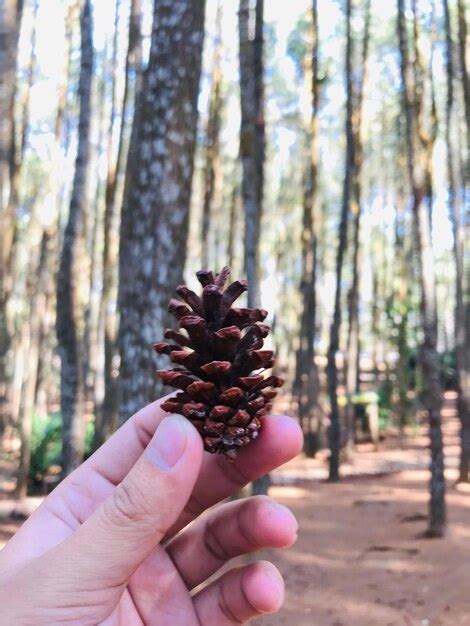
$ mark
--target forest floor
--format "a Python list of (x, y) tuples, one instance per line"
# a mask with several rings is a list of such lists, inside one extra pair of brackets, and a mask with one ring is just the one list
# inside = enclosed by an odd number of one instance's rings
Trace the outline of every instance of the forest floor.
[[(280, 614), (254, 620), (261, 626), (470, 626), (470, 488), (464, 485), (455, 486), (458, 449), (458, 425), (455, 413), (455, 397), (449, 393), (446, 397), (443, 411), (444, 423), (449, 531), (444, 539), (425, 539), (422, 534), (426, 527), (428, 472), (428, 457), (426, 428), (418, 429), (405, 439), (401, 448), (397, 448), (398, 439), (392, 435), (381, 443), (378, 452), (362, 444), (352, 464), (343, 465), (343, 480), (335, 485), (325, 482), (325, 462), (321, 455), (316, 459), (297, 458), (273, 474), (270, 494), (293, 510), (299, 521), (299, 539), (293, 548), (280, 552), (265, 551), (260, 557), (271, 559), (279, 568), (286, 579), (286, 604)], [(41, 498), (28, 498), (20, 512), (5, 492), (0, 499), (0, 548), (21, 524), (20, 515), (35, 508)], [(5, 481), (9, 467), (0, 467)]]
[(281, 552), (268, 552), (264, 555), (278, 566), (286, 581), (286, 605), (279, 615), (256, 620), (260, 626), (447, 626), (470, 625), (470, 489), (465, 485), (455, 486), (458, 457), (458, 424), (455, 412), (455, 397), (449, 393), (446, 397), (443, 411), (446, 460), (447, 496), (449, 528), (445, 539), (423, 539), (426, 526), (428, 476), (427, 430), (423, 428), (405, 440), (401, 449), (394, 448), (395, 442), (388, 438), (376, 453), (362, 445), (353, 465), (344, 467), (345, 478), (338, 484), (330, 484), (317, 479), (324, 476), (325, 470), (322, 461), (297, 457), (273, 476), (272, 495), (293, 510), (299, 522), (299, 538), (294, 548)]

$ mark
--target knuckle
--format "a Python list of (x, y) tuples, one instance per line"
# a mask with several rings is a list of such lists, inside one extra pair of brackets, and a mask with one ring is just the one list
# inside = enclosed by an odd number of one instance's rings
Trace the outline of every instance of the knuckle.
[(220, 536), (215, 520), (209, 518), (205, 525), (203, 533), (203, 540), (205, 548), (211, 557), (220, 562), (226, 562), (235, 556)]
[(139, 490), (135, 485), (131, 485), (124, 481), (116, 487), (111, 498), (110, 503), (106, 511), (108, 518), (113, 525), (122, 526), (127, 526), (129, 523), (144, 522), (148, 519), (148, 511), (145, 505), (145, 500)]

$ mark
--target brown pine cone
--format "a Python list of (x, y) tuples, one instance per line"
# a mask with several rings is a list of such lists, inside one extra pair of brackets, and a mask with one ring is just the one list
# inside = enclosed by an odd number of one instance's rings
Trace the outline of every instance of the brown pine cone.
[(269, 411), (278, 388), (285, 382), (278, 376), (263, 377), (263, 372), (274, 365), (273, 351), (263, 349), (263, 339), (268, 335), (270, 327), (263, 323), (268, 311), (258, 308), (233, 308), (233, 303), (247, 288), (247, 281), (235, 281), (224, 289), (230, 270), (226, 267), (216, 275), (209, 271), (198, 271), (197, 277), (203, 288), (201, 297), (185, 286), (180, 286), (175, 290), (183, 301), (171, 299), (168, 309), (178, 321), (179, 330), (167, 329), (164, 337), (169, 341), (155, 344), (154, 348), (158, 354), (167, 354), (176, 366), (170, 370), (162, 370), (157, 373), (164, 383), (180, 390), (175, 396), (165, 401), (161, 406), (165, 411), (181, 414), (188, 418), (201, 434), (205, 450), (212, 453), (222, 453), (230, 459), (236, 459), (239, 448), (257, 437), (264, 417)]

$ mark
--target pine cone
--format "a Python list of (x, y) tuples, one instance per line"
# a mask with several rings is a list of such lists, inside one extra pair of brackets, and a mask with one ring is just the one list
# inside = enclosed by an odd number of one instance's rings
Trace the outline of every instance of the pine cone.
[(224, 285), (231, 271), (226, 266), (217, 276), (207, 270), (198, 272), (197, 277), (203, 288), (201, 298), (185, 286), (180, 286), (175, 290), (184, 302), (174, 299), (170, 301), (168, 309), (178, 321), (179, 330), (166, 329), (164, 337), (172, 343), (163, 342), (153, 345), (158, 354), (167, 354), (176, 367), (157, 372), (164, 383), (180, 390), (175, 396), (165, 401), (161, 406), (165, 411), (182, 414), (191, 421), (203, 438), (205, 450), (212, 453), (221, 453), (230, 459), (236, 459), (239, 448), (257, 437), (262, 424), (262, 419), (272, 408), (271, 402), (278, 393), (274, 390), (285, 382), (277, 376), (264, 377), (263, 372), (274, 365), (273, 351), (262, 350), (264, 338), (268, 335), (270, 327), (263, 323), (268, 311), (258, 308), (232, 308), (233, 303), (247, 288), (247, 281), (235, 281), (224, 290)]

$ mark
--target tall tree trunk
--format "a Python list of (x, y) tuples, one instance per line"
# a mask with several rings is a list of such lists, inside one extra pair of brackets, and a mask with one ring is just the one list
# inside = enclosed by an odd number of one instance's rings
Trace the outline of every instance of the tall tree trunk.
[(154, 399), (162, 389), (155, 379), (152, 343), (162, 338), (168, 317), (166, 311), (168, 301), (182, 279), (186, 255), (189, 209), (198, 110), (197, 105), (204, 31), (205, 0), (155, 0), (149, 64), (144, 75), (139, 108), (139, 123), (135, 129), (136, 147), (129, 173), (128, 192), (123, 208), (121, 225), (119, 294), (120, 316), (119, 342), (121, 355), (121, 420), (125, 420), (145, 404)]
[(470, 345), (467, 344), (468, 332), (466, 332), (464, 294), (463, 236), (461, 224), (461, 209), (457, 190), (454, 159), (455, 150), (452, 132), (452, 128), (454, 117), (454, 67), (452, 30), (448, 0), (443, 0), (446, 32), (447, 89), (446, 128), (449, 215), (453, 232), (453, 249), (455, 268), (455, 352), (457, 377), (458, 411), (461, 424), (461, 449), (459, 479), (462, 482), (470, 482), (470, 406), (469, 387), (465, 379), (466, 375), (465, 370), (466, 353), (470, 350)]
[(316, 408), (316, 395), (318, 391), (318, 374), (315, 363), (316, 307), (317, 255), (317, 236), (319, 213), (318, 182), (319, 154), (318, 138), (319, 130), (319, 103), (320, 93), (319, 66), (318, 1), (312, 0), (312, 19), (310, 31), (310, 48), (305, 61), (305, 72), (311, 95), (311, 112), (307, 134), (308, 150), (307, 165), (304, 180), (302, 231), (302, 274), (300, 288), (302, 303), (299, 338), (299, 346), (296, 357), (296, 370), (294, 387), (297, 398), (299, 419), (304, 429), (310, 432), (311, 421), (315, 418)]
[[(93, 447), (98, 448), (115, 429), (119, 421), (119, 394), (117, 370), (117, 320), (116, 313), (117, 281), (117, 268), (119, 248), (119, 220), (120, 214), (119, 205), (121, 198), (119, 186), (119, 178), (124, 169), (126, 156), (126, 137), (128, 133), (128, 119), (133, 97), (136, 92), (138, 81), (132, 77), (140, 76), (142, 60), (142, 39), (141, 34), (142, 0), (132, 0), (130, 10), (128, 44), (126, 59), (125, 79), (117, 155), (114, 160), (112, 149), (112, 130), (114, 126), (115, 108), (115, 87), (113, 82), (113, 102), (109, 133), (108, 160), (108, 170), (106, 186), (104, 224), (103, 255), (103, 284), (100, 315), (104, 331), (104, 395), (102, 406), (97, 408)], [(113, 67), (116, 61), (116, 55), (113, 55)]]
[(80, 110), (79, 115), (77, 152), (73, 185), (68, 219), (64, 234), (60, 260), (57, 290), (57, 333), (59, 352), (61, 359), (61, 396), (62, 432), (62, 474), (67, 475), (82, 462), (84, 449), (83, 392), (84, 385), (80, 349), (80, 336), (82, 322), (80, 318), (78, 289), (80, 280), (79, 253), (79, 239), (85, 211), (90, 152), (89, 145), (91, 114), (91, 101), (93, 66), (92, 16), (90, 0), (84, 0), (81, 16), (81, 56), (79, 86), (78, 90)]
[[(216, 191), (217, 180), (220, 175), (220, 131), (222, 98), (221, 89), (222, 85), (221, 62), (222, 46), (221, 31), (222, 5), (220, 1), (217, 7), (216, 26), (212, 71), (210, 100), (207, 124), (205, 136), (205, 163), (203, 171), (203, 208), (201, 226), (201, 266), (207, 269), (209, 265), (210, 235), (211, 231), (213, 207)], [(214, 256), (217, 256), (217, 246), (214, 245)]]
[[(18, 338), (14, 343), (16, 358), (23, 360), (23, 375), (17, 390), (14, 394), (13, 403), (18, 408), (14, 412), (14, 416), (17, 420), (17, 428), (20, 439), (20, 457), (15, 496), (22, 497), (26, 495), (29, 470), (30, 448), (30, 439), (32, 431), (32, 416), (34, 405), (37, 369), (39, 357), (38, 330), (41, 317), (37, 316), (38, 310), (39, 289), (45, 289), (44, 280), (41, 281), (41, 288), (36, 277), (40, 278), (40, 265), (42, 258), (42, 246), (38, 259), (33, 248), (30, 252), (29, 272), (21, 280), (24, 300), (29, 304), (29, 310), (19, 322)], [(25, 70), (26, 82), (22, 98), (21, 115), (21, 131), (15, 166), (14, 197), (14, 205), (18, 205), (21, 182), (20, 177), (29, 131), (30, 109), (29, 111), (30, 94), (34, 79), (36, 55), (36, 20), (39, 0), (35, 0), (31, 8), (32, 16), (32, 24), (29, 61)], [(37, 220), (36, 207), (34, 202), (29, 216), (28, 226), (22, 236), (17, 239), (16, 252), (19, 259), (26, 256), (26, 249), (36, 238), (41, 239), (37, 233), (39, 225)], [(44, 315), (44, 311), (40, 310), (40, 316)], [(21, 273), (17, 268), (14, 273)]]
[(467, 177), (470, 176), (470, 89), (470, 79), (467, 64), (467, 30), (466, 7), (463, 0), (457, 0), (458, 12), (458, 47), (460, 64), (462, 87), (463, 85), (464, 102), (466, 125), (467, 148), (466, 169)]
[[(250, 0), (240, 0), (239, 11), (239, 42), (241, 117), (240, 142), (240, 151), (242, 163), (242, 195), (245, 218), (245, 270), (249, 284), (248, 297), (248, 307), (260, 306), (260, 278), (259, 245), (263, 194), (265, 143), (264, 100), (263, 59), (263, 14), (264, 4), (263, 0), (256, 0), (255, 15), (251, 15)], [(254, 19), (254, 37), (251, 27)]]
[(41, 327), (44, 319), (47, 315), (48, 286), (52, 280), (52, 270), (50, 261), (53, 257), (52, 248), (54, 244), (52, 238), (55, 234), (53, 229), (45, 228), (41, 237), (40, 252), (38, 263), (31, 273), (35, 280), (30, 280), (29, 292), (31, 300), (29, 313), (28, 332), (28, 344), (25, 374), (22, 387), (20, 413), (18, 428), (21, 443), (20, 452), (19, 468), (15, 492), (15, 496), (20, 499), (26, 497), (27, 493), (31, 455), (31, 445), (32, 423), (36, 392), (38, 373)]
[[(350, 453), (354, 447), (355, 439), (355, 406), (352, 401), (354, 393), (358, 391), (358, 382), (360, 378), (359, 366), (360, 362), (360, 334), (359, 311), (360, 271), (360, 235), (362, 208), (362, 196), (363, 130), (362, 126), (363, 116), (363, 105), (367, 71), (370, 26), (371, 0), (366, 0), (364, 11), (364, 26), (361, 55), (359, 62), (359, 69), (360, 75), (357, 82), (353, 82), (352, 89), (353, 102), (352, 111), (352, 121), (354, 148), (354, 168), (349, 211), (353, 216), (354, 220), (353, 227), (352, 283), (348, 296), (348, 332), (346, 362), (346, 394), (347, 398), (346, 415), (346, 435), (347, 449)], [(354, 55), (354, 39), (353, 37), (351, 55)]]
[(446, 521), (444, 461), (441, 419), (441, 391), (440, 368), (437, 346), (437, 333), (438, 325), (436, 301), (434, 263), (431, 236), (431, 226), (430, 219), (432, 196), (431, 162), (433, 139), (425, 129), (423, 118), (424, 101), (422, 89), (417, 88), (423, 79), (423, 68), (419, 51), (418, 33), (419, 29), (416, 6), (414, 2), (414, 68), (410, 62), (404, 0), (397, 0), (398, 16), (397, 23), (401, 64), (403, 103), (406, 119), (406, 136), (409, 177), (412, 194), (412, 206), (415, 238), (419, 264), (419, 277), (421, 292), (421, 303), (423, 338), (420, 357), (423, 374), (423, 406), (428, 418), (430, 435), (431, 471), (428, 536), (439, 537), (445, 533)]
[[(259, 243), (262, 211), (264, 184), (265, 138), (264, 103), (264, 37), (263, 33), (264, 11), (264, 0), (256, 0), (253, 15), (249, 0), (239, 0), (239, 49), (241, 120), (240, 137), (240, 150), (242, 165), (242, 195), (245, 220), (245, 251), (244, 258), (246, 275), (249, 283), (247, 298), (249, 308), (261, 305)], [(269, 476), (264, 476), (253, 483), (253, 493), (266, 493), (269, 485)], [(250, 26), (254, 23), (254, 29)]]
[(65, 17), (65, 45), (63, 66), (58, 88), (58, 98), (54, 130), (55, 141), (51, 183), (56, 203), (55, 215), (51, 223), (45, 229), (43, 236), (48, 238), (48, 244), (44, 249), (47, 258), (44, 262), (44, 266), (48, 268), (48, 277), (45, 294), (46, 300), (45, 308), (46, 313), (41, 319), (39, 335), (39, 346), (38, 353), (40, 357), (37, 363), (36, 386), (34, 403), (37, 411), (45, 415), (48, 410), (52, 400), (56, 403), (56, 397), (52, 398), (55, 385), (53, 380), (55, 372), (53, 355), (56, 348), (54, 332), (56, 301), (56, 288), (58, 265), (60, 249), (59, 234), (59, 222), (64, 195), (64, 182), (60, 176), (63, 165), (64, 156), (69, 146), (70, 124), (66, 124), (67, 118), (68, 96), (70, 83), (71, 59), (75, 51), (72, 44), (73, 40), (74, 30), (77, 26), (79, 11), (79, 4), (75, 1), (69, 7)]
[(327, 369), (328, 391), (330, 406), (329, 444), (330, 449), (329, 466), (329, 481), (339, 481), (339, 470), (341, 437), (340, 414), (338, 399), (338, 372), (336, 358), (340, 345), (340, 333), (342, 318), (341, 308), (342, 292), (342, 281), (344, 261), (347, 248), (348, 230), (348, 224), (355, 163), (353, 123), (353, 94), (352, 71), (352, 37), (351, 32), (352, 0), (346, 0), (346, 22), (347, 34), (345, 71), (347, 96), (346, 109), (346, 151), (345, 172), (343, 184), (343, 193), (341, 213), (338, 234), (338, 244), (336, 260), (336, 280), (333, 318), (330, 329), (330, 337), (327, 358)]
[(15, 132), (14, 106), (17, 86), (16, 75), (19, 36), (23, 7), (23, 0), (4, 0), (0, 5), (0, 98), (0, 440), (6, 427), (12, 420), (11, 407), (12, 357), (11, 340), (12, 336), (11, 317), (8, 304), (13, 282), (13, 266), (16, 225), (15, 176), (17, 168)]

